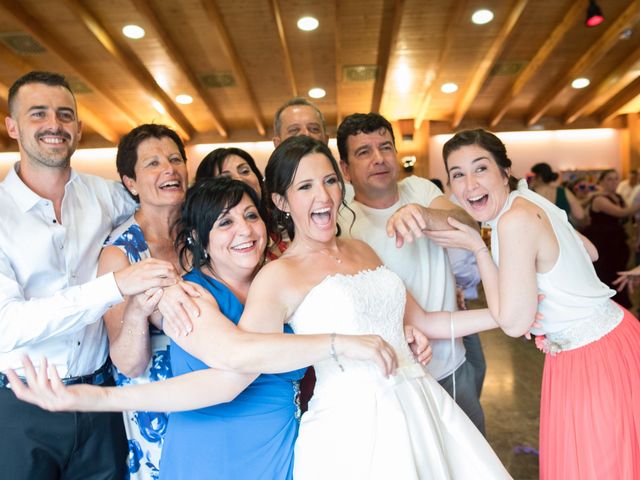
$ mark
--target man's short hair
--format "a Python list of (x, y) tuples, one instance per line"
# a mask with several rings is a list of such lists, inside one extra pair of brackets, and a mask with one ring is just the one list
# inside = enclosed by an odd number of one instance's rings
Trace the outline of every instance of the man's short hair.
[(367, 134), (384, 129), (390, 133), (394, 147), (395, 145), (395, 139), (391, 123), (380, 114), (371, 112), (367, 114), (359, 113), (352, 114), (344, 118), (337, 131), (337, 146), (341, 160), (348, 164), (348, 154), (347, 141), (349, 136), (354, 136), (363, 133)]
[(284, 110), (289, 107), (296, 106), (307, 106), (312, 108), (317, 114), (320, 120), (323, 132), (326, 136), (326, 125), (324, 117), (322, 113), (316, 105), (302, 97), (296, 97), (288, 100), (283, 104), (279, 107), (275, 114), (274, 119), (274, 136), (280, 136), (280, 131), (282, 126), (281, 119), (281, 115)]
[(16, 98), (20, 89), (24, 86), (30, 84), (44, 84), (50, 86), (59, 86), (67, 89), (75, 99), (73, 92), (68, 82), (64, 76), (58, 73), (43, 71), (32, 71), (17, 79), (12, 85), (9, 90), (8, 97), (9, 114), (14, 114), (14, 109)]

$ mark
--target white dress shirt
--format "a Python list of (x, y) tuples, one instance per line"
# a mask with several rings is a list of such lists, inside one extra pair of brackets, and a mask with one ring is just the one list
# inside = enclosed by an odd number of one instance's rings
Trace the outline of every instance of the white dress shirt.
[(61, 225), (56, 219), (52, 202), (39, 196), (26, 186), (16, 173), (19, 168), (19, 161), (0, 184), (0, 210), (2, 214), (0, 225), (0, 371), (12, 366), (21, 374), (21, 356), (27, 353), (37, 365), (43, 355), (55, 366), (62, 377), (86, 375), (98, 369), (106, 359), (108, 351), (107, 338), (101, 318), (108, 307), (123, 300), (112, 273), (96, 277), (98, 258), (104, 241), (113, 228), (130, 216), (135, 211), (135, 204), (120, 184), (97, 177), (72, 172), (66, 185), (61, 210)]

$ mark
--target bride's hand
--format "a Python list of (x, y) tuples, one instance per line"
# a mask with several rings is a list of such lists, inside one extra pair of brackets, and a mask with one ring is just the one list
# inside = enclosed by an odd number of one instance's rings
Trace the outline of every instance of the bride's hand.
[(426, 366), (432, 357), (432, 349), (428, 339), (422, 331), (411, 325), (404, 325), (404, 330), (405, 338), (416, 358), (418, 362)]
[(475, 229), (451, 217), (446, 220), (453, 228), (450, 230), (430, 230), (424, 232), (428, 238), (444, 248), (459, 248), (469, 250), (475, 253), (486, 246), (479, 232)]
[(394, 374), (397, 367), (397, 359), (394, 349), (378, 335), (336, 335), (335, 340), (335, 349), (338, 359), (343, 356), (355, 360), (372, 361), (378, 365), (385, 377)]
[(54, 412), (61, 411), (94, 411), (98, 405), (99, 401), (106, 393), (103, 388), (91, 385), (75, 385), (67, 387), (61, 381), (55, 367), (49, 368), (47, 359), (43, 358), (37, 373), (29, 357), (25, 355), (23, 362), (26, 384), (22, 381), (12, 369), (5, 371), (12, 389), (18, 399), (36, 405), (41, 408)]

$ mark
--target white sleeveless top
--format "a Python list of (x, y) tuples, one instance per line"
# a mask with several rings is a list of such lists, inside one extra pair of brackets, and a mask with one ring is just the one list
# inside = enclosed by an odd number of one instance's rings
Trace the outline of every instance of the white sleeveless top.
[(498, 223), (502, 215), (511, 208), (514, 200), (519, 197), (531, 202), (541, 208), (547, 215), (559, 245), (559, 257), (549, 272), (536, 274), (538, 291), (545, 296), (538, 309), (544, 316), (541, 329), (532, 329), (532, 333), (537, 335), (558, 333), (564, 330), (574, 332), (578, 331), (589, 322), (601, 323), (604, 315), (617, 325), (624, 314), (610, 299), (616, 292), (599, 280), (587, 251), (580, 237), (568, 221), (566, 213), (543, 197), (529, 190), (525, 180), (520, 180), (517, 190), (511, 192), (503, 208), (496, 218), (488, 222), (492, 229), (491, 236), (491, 250), (495, 263), (499, 265)]

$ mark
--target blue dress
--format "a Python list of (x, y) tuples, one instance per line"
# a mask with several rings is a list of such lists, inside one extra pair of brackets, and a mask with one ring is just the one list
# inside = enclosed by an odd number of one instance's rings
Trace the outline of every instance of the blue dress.
[[(127, 434), (129, 450), (127, 474), (125, 478), (133, 480), (157, 480), (159, 476), (159, 467), (164, 435), (166, 431), (168, 420), (168, 414), (161, 412), (151, 412), (136, 411), (123, 413), (125, 428)], [(152, 358), (144, 373), (136, 378), (131, 378), (124, 375), (114, 366), (115, 383), (119, 386), (150, 383), (171, 377), (171, 367), (169, 357), (169, 339), (163, 332), (150, 325), (150, 336)], [(138, 262), (150, 257), (150, 252), (140, 227), (132, 216), (111, 233), (105, 244), (117, 247), (123, 251), (131, 264)]]
[[(296, 400), (298, 393), (298, 382), (305, 373), (304, 369), (282, 374), (262, 374), (231, 402), (187, 412), (172, 412), (165, 440), (161, 466), (161, 478), (168, 480), (224, 480), (292, 480), (294, 442), (297, 436), (299, 423), (299, 411)], [(185, 280), (200, 284), (214, 296), (222, 313), (237, 325), (244, 307), (226, 286), (201, 272), (195, 270), (184, 276)], [(206, 364), (192, 356), (172, 342), (171, 347), (171, 362), (174, 376), (207, 368)], [(293, 333), (287, 324), (284, 332)]]

